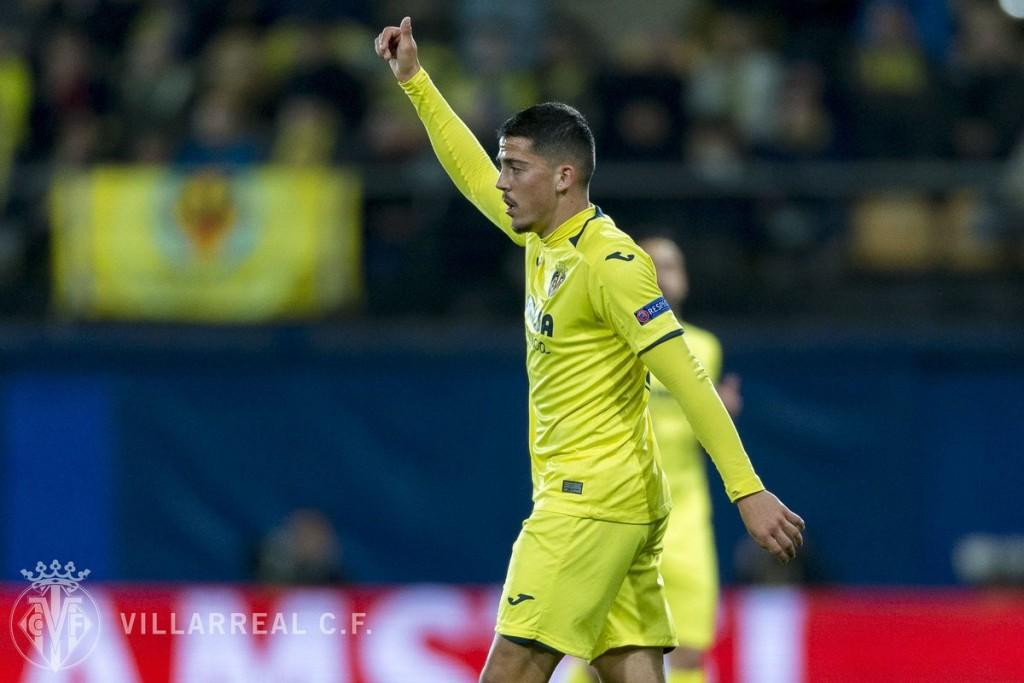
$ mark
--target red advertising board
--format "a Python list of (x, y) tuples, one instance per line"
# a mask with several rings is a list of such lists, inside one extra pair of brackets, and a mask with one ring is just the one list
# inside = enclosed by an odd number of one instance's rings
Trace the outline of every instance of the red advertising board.
[[(95, 584), (72, 590), (9, 587), (0, 596), (7, 622), (0, 640), (0, 682), (25, 683), (474, 683), (488, 650), (498, 595), (497, 588), (420, 585), (382, 588), (276, 590), (235, 586), (114, 586)], [(1024, 595), (1019, 593), (929, 592), (902, 590), (866, 590), (804, 591), (782, 589), (732, 591), (723, 599), (718, 640), (709, 658), (710, 680), (722, 683), (811, 683), (947, 681), (999, 682), (1024, 681)]]

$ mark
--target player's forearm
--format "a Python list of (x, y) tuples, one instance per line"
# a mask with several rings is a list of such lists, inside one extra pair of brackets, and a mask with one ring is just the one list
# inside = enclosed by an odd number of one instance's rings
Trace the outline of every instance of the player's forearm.
[(433, 83), (425, 70), (421, 68), (412, 78), (400, 84), (410, 99), (427, 132), (432, 146), (439, 161), (460, 192), (492, 222), (505, 229), (506, 218), (500, 192), (495, 187), (498, 171), (479, 142), (462, 120), (458, 117)]
[(654, 375), (669, 391), (681, 406), (699, 441), (711, 457), (723, 480), (729, 499), (733, 501), (765, 488), (753, 468), (731, 419), (720, 399), (710, 378), (687, 344), (684, 335), (661, 343), (642, 355), (642, 359)]

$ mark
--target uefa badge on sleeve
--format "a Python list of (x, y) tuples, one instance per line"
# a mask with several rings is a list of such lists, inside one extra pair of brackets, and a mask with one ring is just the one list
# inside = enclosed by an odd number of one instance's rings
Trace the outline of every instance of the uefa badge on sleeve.
[(81, 583), (89, 574), (91, 570), (78, 571), (72, 561), (62, 566), (59, 561), (53, 560), (49, 566), (38, 562), (33, 573), (22, 569), (22, 574), (32, 585), (19, 595), (13, 606), (10, 617), (10, 633), (15, 646), (21, 655), (33, 665), (55, 672), (76, 666), (90, 655), (98, 642), (100, 629), (100, 619), (98, 607)]
[(635, 311), (634, 315), (636, 319), (641, 326), (645, 325), (658, 316), (670, 310), (670, 306), (664, 297), (659, 297), (641, 308)]

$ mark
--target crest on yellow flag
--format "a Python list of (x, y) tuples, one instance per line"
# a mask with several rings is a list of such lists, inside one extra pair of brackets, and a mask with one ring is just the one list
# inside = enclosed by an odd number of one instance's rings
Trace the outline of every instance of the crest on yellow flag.
[(238, 211), (232, 194), (230, 182), (227, 176), (217, 171), (204, 170), (184, 180), (175, 205), (175, 216), (179, 226), (190, 242), (201, 259), (206, 260), (217, 256), (224, 242), (236, 223)]

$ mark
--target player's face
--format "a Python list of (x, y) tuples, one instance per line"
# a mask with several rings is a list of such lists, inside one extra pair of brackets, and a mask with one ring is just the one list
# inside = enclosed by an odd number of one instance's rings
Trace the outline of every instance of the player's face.
[(656, 268), (658, 284), (671, 307), (678, 308), (684, 302), (688, 295), (688, 279), (683, 256), (681, 251), (675, 243), (665, 238), (653, 238), (640, 241), (640, 245), (650, 256)]
[(560, 169), (553, 167), (545, 158), (533, 152), (531, 139), (519, 137), (502, 137), (499, 142), (499, 152), (497, 156), (501, 171), (496, 186), (502, 193), (507, 207), (506, 212), (511, 218), (512, 229), (518, 232), (543, 232), (549, 225), (556, 210), (559, 190)]

